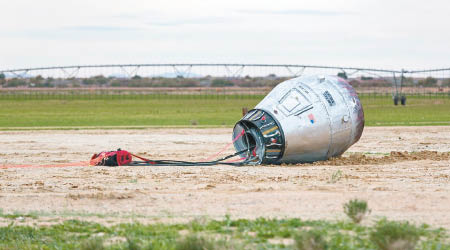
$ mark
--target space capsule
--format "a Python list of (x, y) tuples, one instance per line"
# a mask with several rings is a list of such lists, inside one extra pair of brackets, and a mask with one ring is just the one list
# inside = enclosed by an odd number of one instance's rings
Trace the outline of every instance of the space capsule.
[(364, 115), (361, 103), (353, 87), (344, 80), (335, 76), (319, 76), (314, 75), (294, 78), (280, 83), (253, 109), (248, 112), (241, 120), (237, 122), (233, 130), (234, 146), (237, 152), (241, 152), (242, 157), (251, 157), (250, 164), (304, 163), (324, 160), (341, 155), (352, 145), (358, 141), (362, 134), (364, 126)]

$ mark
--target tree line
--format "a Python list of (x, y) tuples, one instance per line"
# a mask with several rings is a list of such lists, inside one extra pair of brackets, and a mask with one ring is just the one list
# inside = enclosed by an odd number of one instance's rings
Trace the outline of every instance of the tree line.
[[(63, 88), (67, 87), (76, 88), (96, 86), (99, 87), (191, 87), (273, 87), (285, 80), (289, 77), (281, 77), (271, 74), (265, 77), (252, 77), (248, 76), (242, 77), (216, 77), (208, 76), (197, 78), (186, 78), (181, 76), (173, 78), (159, 77), (145, 77), (137, 75), (130, 78), (108, 77), (100, 75), (84, 78), (55, 78), (49, 77), (45, 78), (40, 75), (26, 78), (8, 78), (2, 73), (0, 73), (0, 86), (4, 88), (24, 87), (35, 88), (47, 88), (58, 87)], [(388, 87), (393, 85), (391, 80), (383, 78), (376, 78), (368, 76), (363, 76), (356, 78), (348, 78), (345, 72), (341, 72), (336, 75), (342, 78), (346, 79), (355, 87), (367, 86), (368, 87)], [(432, 77), (420, 78), (404, 77), (402, 80), (404, 86), (413, 86), (434, 87), (439, 86), (443, 87), (450, 86), (450, 78), (442, 79), (437, 79)]]

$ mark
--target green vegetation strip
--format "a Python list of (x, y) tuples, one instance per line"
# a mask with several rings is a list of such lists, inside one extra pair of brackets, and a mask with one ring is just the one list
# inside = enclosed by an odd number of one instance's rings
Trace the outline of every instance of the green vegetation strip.
[[(109, 95), (78, 95), (57, 97), (44, 95), (29, 99), (26, 95), (0, 96), (0, 129), (36, 129), (48, 127), (59, 129), (84, 128), (113, 128), (117, 127), (132, 128), (136, 127), (141, 128), (156, 126), (232, 126), (242, 117), (242, 107), (252, 108), (265, 96), (259, 95), (132, 95), (110, 96)], [(361, 100), (363, 104), (367, 126), (400, 126), (423, 125), (450, 125), (450, 97), (434, 97), (412, 96), (408, 98), (406, 106), (394, 106), (391, 96), (362, 96)]]
[[(444, 229), (433, 229), (426, 225), (416, 226), (407, 222), (397, 222), (381, 219), (372, 226), (364, 226), (348, 221), (342, 221), (332, 222), (320, 220), (283, 219), (272, 219), (260, 218), (253, 220), (242, 219), (234, 220), (227, 217), (223, 220), (195, 220), (185, 224), (149, 224), (131, 223), (106, 226), (97, 223), (75, 220), (68, 220), (58, 224), (47, 226), (22, 226), (11, 224), (7, 226), (0, 227), (0, 249), (415, 249), (449, 249), (448, 235)], [(396, 246), (401, 248), (392, 248)]]

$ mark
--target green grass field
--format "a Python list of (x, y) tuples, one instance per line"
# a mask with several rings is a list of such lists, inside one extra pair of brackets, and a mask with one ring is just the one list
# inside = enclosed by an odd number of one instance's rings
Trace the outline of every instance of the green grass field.
[[(264, 96), (252, 95), (242, 96), (224, 95), (220, 96), (212, 95), (180, 95), (154, 96), (150, 95), (96, 96), (74, 96), (57, 99), (43, 95), (31, 100), (23, 96), (17, 96), (6, 98), (0, 98), (0, 129), (49, 127), (64, 128), (92, 126), (105, 127), (122, 126), (126, 127), (141, 126), (233, 126), (241, 117), (243, 107), (253, 108)], [(450, 125), (450, 97), (409, 97), (406, 106), (394, 106), (390, 96), (380, 96), (374, 97), (362, 96), (361, 100), (363, 104), (367, 126), (424, 125)]]
[(76, 220), (69, 220), (49, 226), (18, 226), (12, 223), (8, 226), (0, 227), (0, 249), (88, 249), (92, 250), (103, 249), (128, 249), (132, 250), (145, 249), (178, 250), (249, 249), (384, 249), (449, 249), (448, 234), (444, 229), (434, 229), (425, 224), (418, 226), (405, 222), (397, 222), (380, 219), (371, 226), (366, 226), (347, 221), (302, 220), (297, 218), (287, 219), (270, 219), (260, 218), (252, 220), (243, 219), (233, 220), (226, 218), (222, 220), (210, 220), (202, 219), (194, 220), (188, 223), (174, 224), (154, 224), (126, 223), (107, 226), (92, 222)]

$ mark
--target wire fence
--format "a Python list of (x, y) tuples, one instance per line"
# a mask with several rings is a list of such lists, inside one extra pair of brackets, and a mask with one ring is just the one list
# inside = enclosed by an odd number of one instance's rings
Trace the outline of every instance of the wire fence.
[[(109, 90), (105, 91), (86, 91), (82, 90), (70, 91), (24, 91), (12, 90), (6, 91), (2, 90), (0, 93), (0, 100), (134, 100), (157, 99), (262, 99), (270, 90), (262, 89), (264, 90), (242, 91), (225, 91), (227, 90), (213, 91), (209, 90), (205, 91), (197, 91), (193, 92), (185, 91), (158, 92), (150, 91)], [(450, 99), (450, 91), (443, 92), (423, 90), (424, 91), (406, 93), (402, 94), (407, 97), (440, 98), (445, 98)], [(381, 91), (376, 89), (365, 90), (357, 93), (360, 97), (369, 98), (395, 98), (391, 92)]]

